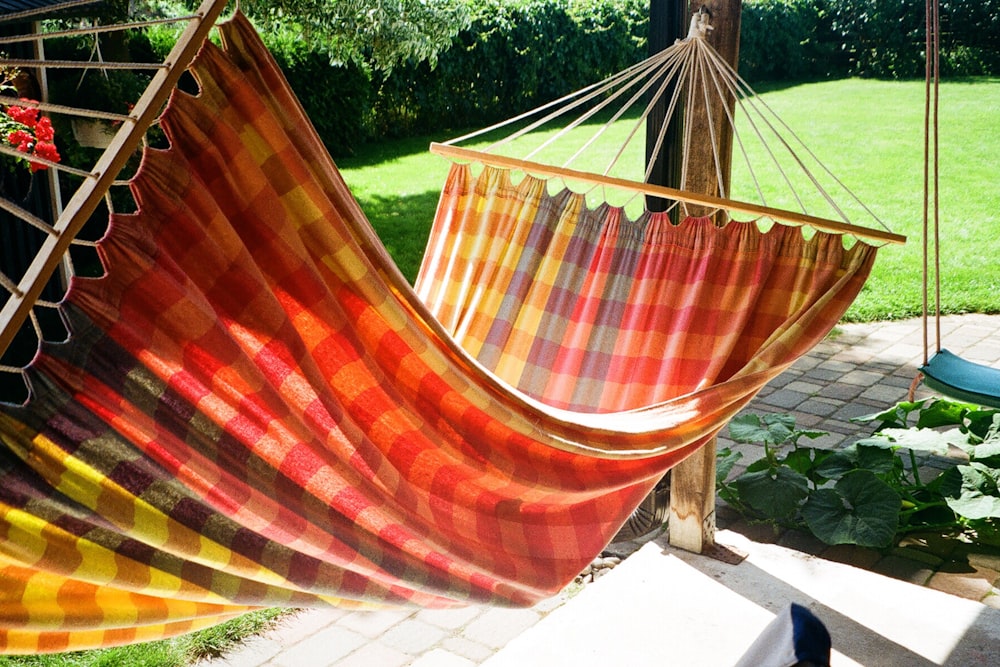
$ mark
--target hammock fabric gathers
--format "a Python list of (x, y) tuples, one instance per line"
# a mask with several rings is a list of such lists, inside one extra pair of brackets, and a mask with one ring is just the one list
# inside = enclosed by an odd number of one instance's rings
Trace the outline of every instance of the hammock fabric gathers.
[[(115, 645), (184, 633), (262, 606), (528, 605), (557, 592), (597, 555), (667, 469), (708, 440), (766, 383), (827, 332), (860, 289), (875, 253), (861, 242), (845, 252), (839, 238), (778, 228), (761, 235), (752, 224), (717, 229), (697, 219), (674, 229), (661, 220), (629, 224), (613, 209), (584, 211), (574, 195), (546, 197), (530, 178), (515, 189), (491, 169), (482, 177), (504, 187), (471, 186), (466, 168), (455, 168), (444, 201), (483, 197), (491, 212), (490, 228), (433, 248), (431, 263), (454, 259), (453, 282), (433, 284), (426, 297), (475, 353), (528, 378), (533, 399), (486, 370), (449, 336), (395, 269), (248, 21), (240, 15), (222, 27), (224, 48), (206, 44), (192, 69), (202, 89), (197, 97), (176, 91), (162, 121), (171, 148), (147, 151), (132, 185), (139, 212), (115, 216), (98, 249), (108, 273), (100, 278), (74, 278), (62, 309), (72, 335), (65, 343), (45, 343), (25, 373), (33, 394), (27, 405), (0, 407), (0, 652), (33, 653)], [(534, 207), (566, 220), (538, 223), (507, 237), (500, 230)], [(522, 333), (524, 320), (540, 320), (560, 302), (549, 337)], [(507, 286), (483, 279), (486, 272), (509, 272)], [(603, 381), (599, 399), (587, 386)]]
[(765, 234), (754, 223), (732, 223), (720, 228), (708, 218), (689, 218), (674, 226), (668, 213), (645, 213), (633, 221), (620, 208), (606, 204), (588, 209), (584, 195), (566, 189), (550, 195), (548, 182), (528, 176), (514, 184), (509, 171), (487, 166), (476, 178), (468, 165), (454, 165), (448, 177), (415, 291), (464, 349), (507, 382), (550, 405), (586, 412), (629, 410), (683, 396), (766, 369), (780, 371), (825, 336), (857, 295), (874, 259), (875, 248), (859, 242), (846, 251), (839, 235), (818, 233), (807, 241), (798, 227), (775, 225)]

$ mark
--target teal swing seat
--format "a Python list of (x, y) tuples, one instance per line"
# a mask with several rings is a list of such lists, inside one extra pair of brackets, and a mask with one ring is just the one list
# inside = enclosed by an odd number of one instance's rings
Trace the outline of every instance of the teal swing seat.
[[(910, 388), (909, 399), (913, 400), (917, 384), (921, 381), (928, 387), (948, 397), (977, 405), (1000, 409), (1000, 369), (969, 361), (941, 347), (941, 297), (939, 177), (939, 145), (938, 88), (940, 81), (939, 37), (940, 31), (939, 1), (936, 0), (928, 6), (926, 18), (926, 32), (925, 53), (927, 60), (925, 79), (923, 226), (923, 309), (924, 363)], [(937, 352), (929, 359), (929, 289), (932, 265), (934, 282), (934, 316), (937, 326)], [(933, 245), (933, 264), (929, 253)]]
[(947, 396), (978, 405), (1000, 408), (1000, 369), (994, 368), (969, 361), (945, 349), (941, 349), (925, 364), (919, 370), (924, 375), (923, 383), (930, 388)]

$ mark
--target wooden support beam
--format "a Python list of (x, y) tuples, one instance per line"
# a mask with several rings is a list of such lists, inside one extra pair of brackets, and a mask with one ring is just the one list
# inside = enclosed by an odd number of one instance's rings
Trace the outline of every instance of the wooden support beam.
[[(712, 90), (690, 90), (689, 103), (685, 110), (685, 150), (682, 189), (711, 197), (728, 196), (730, 177), (733, 135), (727, 119), (726, 105), (732, 110), (736, 99), (723, 99)], [(710, 550), (715, 545), (715, 497), (716, 443), (714, 439), (672, 470), (670, 506), (668, 522), (670, 545), (698, 553)], [(691, 16), (703, 7), (711, 13), (711, 30), (705, 38), (735, 70), (738, 62), (741, 0), (700, 0), (690, 4)], [(696, 207), (687, 209), (693, 215), (713, 214), (714, 210)]]
[(204, 0), (196, 13), (197, 19), (190, 22), (167, 57), (163, 67), (157, 70), (149, 85), (134, 107), (130, 121), (123, 124), (109, 146), (99, 159), (90, 175), (77, 190), (53, 225), (54, 233), (47, 237), (18, 285), (17, 292), (10, 295), (0, 311), (0, 356), (6, 351), (20, 327), (24, 322), (53, 272), (59, 267), (73, 239), (93, 213), (129, 158), (140, 145), (147, 129), (156, 119), (181, 75), (193, 59), (226, 5), (226, 0)]

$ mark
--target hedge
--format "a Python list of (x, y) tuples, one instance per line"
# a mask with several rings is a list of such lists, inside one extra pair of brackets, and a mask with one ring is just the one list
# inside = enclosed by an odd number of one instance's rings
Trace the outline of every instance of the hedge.
[[(367, 140), (429, 134), (444, 136), (461, 129), (483, 127), (599, 80), (646, 57), (649, 0), (468, 0), (473, 22), (455, 38), (450, 49), (440, 54), (435, 68), (425, 63), (406, 63), (386, 75), (354, 65), (332, 65), (325, 54), (307, 50), (303, 42), (290, 35), (264, 34), (265, 41), (278, 61), (331, 152), (340, 157)], [(924, 69), (924, 0), (743, 0), (739, 74), (752, 83), (856, 76), (900, 78), (922, 77)], [(1000, 0), (942, 0), (941, 70), (946, 76), (1000, 75)]]

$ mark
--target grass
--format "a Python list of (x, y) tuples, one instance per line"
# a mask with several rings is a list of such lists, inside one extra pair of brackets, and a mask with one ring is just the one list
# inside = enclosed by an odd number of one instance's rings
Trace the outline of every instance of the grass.
[[(845, 319), (856, 321), (895, 319), (920, 314), (922, 273), (923, 83), (850, 79), (790, 86), (764, 93), (763, 100), (792, 128), (817, 157), (891, 228), (909, 239), (907, 245), (882, 248), (871, 278)], [(943, 308), (946, 312), (1000, 312), (1000, 264), (993, 259), (1000, 248), (1000, 95), (1000, 79), (980, 78), (943, 84), (940, 95), (941, 115), (940, 173), (941, 191)], [(363, 147), (356, 156), (338, 161), (346, 179), (400, 268), (411, 280), (415, 278), (440, 189), (448, 169), (448, 162), (427, 152), (428, 142), (448, 137), (425, 137)], [(734, 184), (745, 180), (738, 160), (734, 165)], [(604, 154), (593, 150), (593, 165), (603, 164)], [(746, 193), (734, 186), (735, 197)]]
[(0, 667), (183, 667), (194, 664), (204, 659), (218, 657), (238, 646), (242, 640), (261, 633), (272, 627), (278, 618), (290, 612), (280, 609), (267, 609), (244, 615), (208, 629), (170, 639), (105, 649), (30, 656), (0, 656)]

